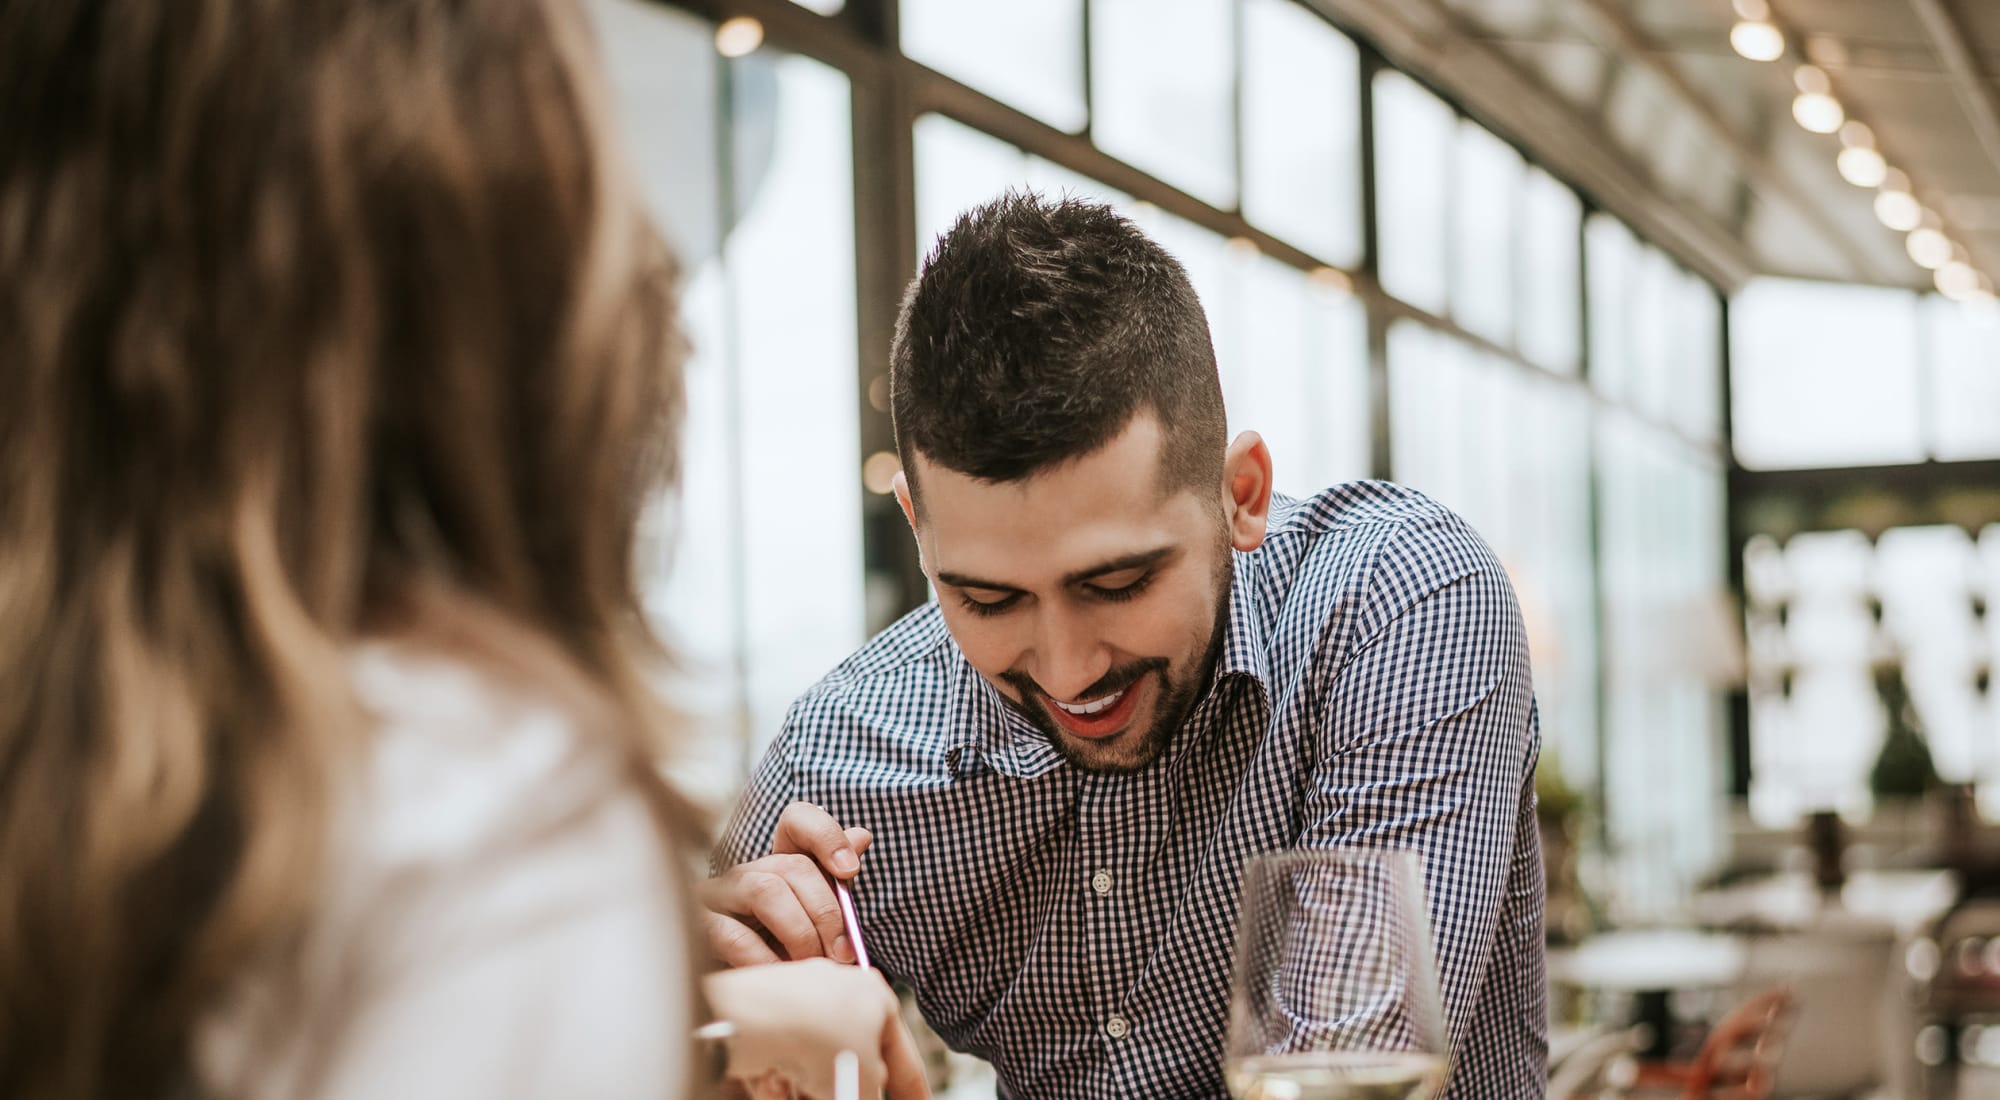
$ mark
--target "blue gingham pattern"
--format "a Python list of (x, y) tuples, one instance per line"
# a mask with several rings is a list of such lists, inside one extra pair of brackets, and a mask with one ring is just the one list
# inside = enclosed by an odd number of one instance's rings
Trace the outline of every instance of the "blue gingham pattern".
[(1531, 787), (1539, 741), (1524, 632), (1509, 583), (1493, 554), (1463, 520), (1416, 492), (1381, 482), (1356, 482), (1302, 500), (1276, 499), (1264, 546), (1236, 556), (1225, 642), (1212, 687), (1155, 765), (1131, 775), (1090, 774), (1067, 763), (962, 658), (933, 602), (911, 613), (845, 661), (795, 703), (714, 853), (717, 871), (767, 853), (782, 808), (803, 799), (875, 834), (854, 891), (874, 964), (913, 990), (927, 1021), (952, 1046), (995, 1063), (1006, 1098), (1218, 1097), (1241, 864), (1255, 852), (1322, 846), (1406, 847), (1421, 851), (1454, 1067), (1445, 1098), (1542, 1096), (1547, 1068), (1541, 870)]

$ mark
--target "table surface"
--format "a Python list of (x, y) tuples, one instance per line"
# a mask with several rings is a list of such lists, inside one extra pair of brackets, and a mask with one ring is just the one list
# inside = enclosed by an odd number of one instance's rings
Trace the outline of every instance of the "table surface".
[(1738, 981), (1744, 970), (1748, 951), (1738, 936), (1676, 928), (1613, 931), (1596, 935), (1569, 949), (1552, 949), (1547, 957), (1551, 980), (1591, 989), (1636, 992), (1724, 987)]

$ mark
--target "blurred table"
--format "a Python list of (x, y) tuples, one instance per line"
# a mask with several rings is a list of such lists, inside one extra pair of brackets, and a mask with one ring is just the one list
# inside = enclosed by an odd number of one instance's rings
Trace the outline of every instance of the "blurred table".
[(1736, 984), (1745, 970), (1747, 954), (1744, 942), (1738, 936), (1678, 928), (1618, 930), (1593, 936), (1572, 948), (1549, 950), (1547, 970), (1552, 981), (1587, 989), (1630, 994), (1634, 997), (1633, 1022), (1649, 1027), (1653, 1036), (1645, 1057), (1665, 1057), (1673, 1042), (1672, 995), (1678, 991), (1724, 988)]

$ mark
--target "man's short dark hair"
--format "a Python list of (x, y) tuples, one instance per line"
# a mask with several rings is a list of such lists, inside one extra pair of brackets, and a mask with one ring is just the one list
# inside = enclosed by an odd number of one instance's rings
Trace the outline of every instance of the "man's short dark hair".
[(917, 491), (914, 454), (962, 474), (992, 482), (1014, 482), (1092, 452), (1112, 441), (1142, 409), (1156, 414), (1164, 439), (1159, 464), (1162, 494), (1218, 484), (1227, 435), (1223, 402), (1207, 320), (1182, 265), (1111, 208), (1087, 201), (1011, 191), (962, 215), (926, 258), (901, 307), (891, 352), (892, 412), (898, 448), (913, 494)]

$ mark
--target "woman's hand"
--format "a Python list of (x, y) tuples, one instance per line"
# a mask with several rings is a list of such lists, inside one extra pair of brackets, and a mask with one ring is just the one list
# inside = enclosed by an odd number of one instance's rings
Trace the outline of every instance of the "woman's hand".
[(929, 1100), (930, 1092), (912, 1038), (900, 1019), (896, 996), (876, 972), (819, 959), (761, 965), (715, 973), (706, 978), (705, 991), (717, 1015), (733, 1024), (736, 1032), (728, 1043), (730, 1077), (753, 1085), (752, 1095), (769, 1096), (774, 1080), (781, 1079), (803, 1096), (831, 1100), (834, 1095), (834, 1061), (842, 1050), (857, 1055), (862, 1098), (886, 1096), (891, 1100)]

